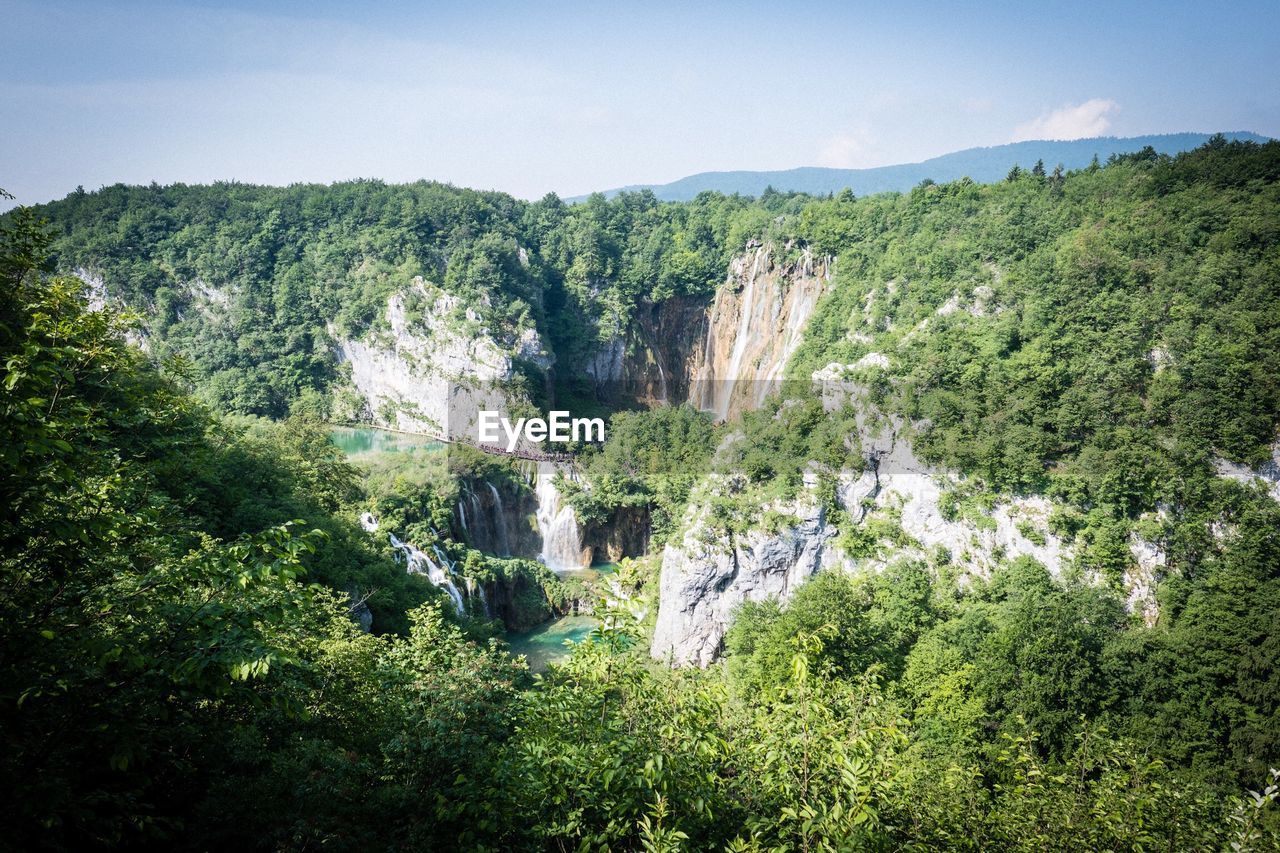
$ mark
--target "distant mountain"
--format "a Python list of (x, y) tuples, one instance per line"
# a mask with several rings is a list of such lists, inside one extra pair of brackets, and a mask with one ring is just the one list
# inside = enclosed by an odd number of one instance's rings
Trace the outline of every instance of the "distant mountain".
[[(604, 191), (610, 197), (624, 191), (652, 190), (661, 200), (681, 201), (691, 199), (706, 190), (757, 196), (770, 186), (779, 191), (799, 191), (823, 195), (850, 187), (858, 196), (890, 191), (907, 191), (927, 178), (942, 183), (967, 176), (978, 182), (991, 182), (1003, 179), (1014, 164), (1030, 169), (1040, 159), (1050, 171), (1060, 162), (1068, 170), (1087, 167), (1095, 155), (1103, 162), (1111, 155), (1135, 152), (1149, 145), (1161, 153), (1173, 154), (1199, 147), (1214, 134), (1189, 132), (1131, 137), (1100, 137), (1067, 141), (1037, 140), (963, 150), (916, 163), (861, 169), (806, 167), (776, 171), (732, 171), (699, 173), (662, 185), (635, 185)], [(1223, 133), (1228, 139), (1264, 142), (1269, 138), (1250, 132)], [(580, 196), (569, 201), (581, 201), (587, 196)]]

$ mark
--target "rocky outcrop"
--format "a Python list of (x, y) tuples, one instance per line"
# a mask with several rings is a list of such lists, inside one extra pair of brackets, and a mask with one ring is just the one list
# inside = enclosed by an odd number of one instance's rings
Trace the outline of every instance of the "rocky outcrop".
[[(78, 267), (72, 273), (85, 284), (83, 295), (89, 310), (95, 312), (107, 310), (115, 311), (122, 310), (126, 307), (123, 301), (111, 295), (102, 276), (82, 267)], [(148, 334), (145, 327), (140, 326), (126, 331), (124, 337), (127, 342), (145, 353), (150, 353), (151, 349)]]
[[(720, 654), (731, 614), (742, 601), (775, 597), (785, 601), (798, 586), (819, 570), (877, 571), (895, 559), (937, 559), (939, 550), (965, 574), (986, 577), (1000, 561), (1023, 556), (1038, 560), (1057, 576), (1070, 556), (1065, 546), (1048, 528), (1050, 501), (1035, 497), (1005, 497), (979, 517), (956, 517), (944, 510), (943, 492), (964, 485), (957, 475), (928, 466), (917, 458), (909, 442), (909, 424), (879, 414), (865, 400), (865, 390), (836, 379), (818, 390), (829, 407), (853, 402), (863, 456), (862, 471), (839, 471), (837, 494), (840, 516), (828, 518), (816, 497), (817, 475), (812, 468), (806, 474), (805, 489), (791, 506), (770, 508), (796, 521), (774, 532), (758, 529), (737, 535), (716, 529), (709, 523), (708, 498), (717, 490), (714, 481), (693, 508), (681, 538), (664, 550), (660, 588), (659, 611), (651, 650), (654, 657), (676, 664), (706, 665)], [(878, 529), (897, 526), (899, 535), (880, 552), (852, 557), (837, 544), (841, 527), (864, 526), (879, 521)]]
[(586, 526), (582, 532), (582, 542), (591, 552), (591, 563), (615, 563), (624, 558), (636, 558), (648, 553), (651, 530), (651, 517), (647, 507), (618, 507), (608, 521), (602, 524)]
[(820, 505), (806, 496), (785, 509), (797, 522), (777, 532), (753, 531), (739, 535), (710, 528), (705, 505), (699, 509), (679, 542), (664, 549), (658, 615), (652, 642), (652, 656), (674, 665), (709, 665), (722, 651), (725, 631), (736, 608), (745, 601), (758, 601), (773, 597), (786, 601), (797, 587), (835, 557), (828, 546), (835, 533)]
[(987, 512), (975, 518), (948, 517), (941, 502), (945, 491), (963, 486), (959, 476), (921, 463), (904, 435), (901, 421), (891, 420), (876, 436), (864, 436), (864, 471), (855, 479), (841, 483), (840, 500), (856, 524), (891, 511), (903, 531), (915, 546), (897, 550), (897, 555), (929, 556), (944, 548), (948, 557), (968, 573), (986, 577), (1000, 560), (1024, 556), (1037, 560), (1056, 576), (1062, 571), (1066, 555), (1062, 541), (1047, 529), (1052, 503), (1043, 497), (1004, 497)]
[(659, 303), (640, 303), (626, 332), (616, 335), (600, 345), (584, 367), (584, 371), (593, 384), (598, 397), (613, 401), (629, 400), (649, 405), (682, 402), (688, 398), (690, 379), (694, 372), (695, 356), (704, 338), (708, 310), (707, 299), (694, 297), (676, 296)]
[(1129, 539), (1129, 549), (1134, 562), (1123, 578), (1127, 609), (1136, 615), (1149, 627), (1155, 625), (1159, 615), (1159, 608), (1155, 593), (1157, 585), (1166, 568), (1167, 559), (1165, 551), (1160, 544), (1147, 540), (1133, 533)]
[(363, 419), (380, 426), (447, 437), (477, 438), (478, 411), (485, 409), (508, 411), (511, 407), (504, 384), (513, 378), (517, 358), (547, 368), (551, 363), (535, 330), (527, 328), (513, 341), (499, 342), (472, 308), (465, 308), (458, 297), (418, 278), (406, 289), (389, 296), (383, 324), (360, 339), (344, 338), (333, 329), (339, 361), (350, 366), (352, 386), (364, 402)]
[(692, 361), (689, 400), (700, 408), (714, 413), (723, 421), (742, 411), (757, 408), (782, 379), (786, 365), (801, 343), (803, 329), (831, 278), (835, 259), (825, 257), (815, 258), (808, 247), (785, 246), (780, 250), (771, 243), (749, 245), (748, 251), (732, 260), (727, 280), (718, 290), (707, 319), (705, 336)]
[(1270, 458), (1254, 468), (1220, 458), (1215, 461), (1215, 470), (1219, 476), (1233, 480), (1247, 486), (1254, 484), (1260, 485), (1273, 500), (1280, 502), (1280, 438), (1270, 446)]

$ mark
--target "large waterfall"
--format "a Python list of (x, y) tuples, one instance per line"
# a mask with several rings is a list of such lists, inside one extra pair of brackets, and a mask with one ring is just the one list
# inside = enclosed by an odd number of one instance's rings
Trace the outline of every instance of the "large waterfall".
[(404, 542), (392, 533), (389, 537), (390, 544), (403, 555), (409, 572), (417, 574), (426, 574), (432, 583), (446, 591), (453, 603), (457, 612), (461, 615), (465, 610), (465, 603), (462, 595), (447, 573), (424, 553), (414, 545)]
[(799, 260), (783, 262), (775, 258), (773, 246), (766, 244), (731, 260), (728, 285), (719, 288), (707, 319), (706, 335), (693, 368), (689, 399), (696, 406), (724, 420), (741, 411), (758, 408), (768, 394), (775, 391), (789, 361), (802, 342), (802, 332), (830, 278), (832, 262), (829, 258), (814, 259), (808, 247), (802, 248)]
[(506, 516), (500, 494), (495, 486), (490, 482), (486, 481), (486, 485), (492, 497), (494, 506), (493, 519), (494, 527), (497, 532), (497, 540), (496, 544), (500, 549), (498, 553), (502, 556), (508, 556), (512, 554), (507, 528)]
[[(473, 548), (499, 556), (507, 557), (517, 553), (521, 543), (512, 532), (507, 506), (499, 489), (491, 482), (483, 481), (478, 483), (463, 479), (459, 497), (454, 509), (457, 522), (456, 532)], [(483, 498), (476, 491), (482, 488), (488, 492)], [(519, 512), (519, 495), (514, 511)]]
[(536, 495), (538, 500), (537, 521), (542, 540), (542, 547), (540, 558), (545, 565), (556, 571), (583, 568), (590, 562), (584, 559), (576, 516), (572, 507), (564, 501), (553, 483), (557, 468), (553, 462), (539, 462), (535, 480)]

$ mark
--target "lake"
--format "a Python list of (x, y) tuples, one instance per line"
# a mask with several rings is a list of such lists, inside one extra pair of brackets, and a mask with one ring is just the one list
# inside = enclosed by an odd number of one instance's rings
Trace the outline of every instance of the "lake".
[(429, 437), (369, 427), (333, 427), (330, 433), (330, 441), (349, 457), (355, 457), (374, 453), (401, 452), (423, 449), (431, 450), (447, 448), (445, 444)]
[(508, 635), (507, 639), (512, 655), (526, 655), (531, 671), (538, 672), (545, 670), (548, 663), (560, 660), (567, 656), (568, 650), (563, 644), (567, 640), (577, 643), (586, 639), (597, 623), (593, 616), (569, 615), (539, 626), (531, 631)]

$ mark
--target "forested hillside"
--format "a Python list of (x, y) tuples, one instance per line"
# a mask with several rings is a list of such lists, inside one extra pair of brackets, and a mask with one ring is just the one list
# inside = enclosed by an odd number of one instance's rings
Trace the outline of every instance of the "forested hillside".
[(420, 275), (464, 299), (510, 342), (519, 328), (538, 328), (564, 363), (570, 364), (627, 324), (638, 303), (683, 294), (708, 295), (720, 278), (730, 250), (764, 227), (772, 210), (739, 198), (709, 197), (687, 206), (660, 204), (648, 193), (606, 203), (601, 197), (572, 208), (551, 195), (532, 205), (507, 196), (427, 183), (393, 186), (372, 182), (278, 188), (224, 184), (202, 187), (110, 187), (91, 194), (79, 192), (41, 210), (56, 226), (55, 260), (58, 267), (103, 280), (108, 297), (145, 313), (149, 340), (157, 356), (180, 354), (191, 363), (200, 394), (220, 410), (281, 417), (301, 400), (323, 407), (315, 398), (335, 381), (335, 364), (325, 329), (359, 333), (377, 321), (388, 295)]
[[(535, 203), (440, 185), (113, 187), (0, 217), (1, 487), (6, 507), (0, 526), (4, 844), (19, 849), (466, 849), (471, 850), (1280, 849), (1280, 588), (1280, 504), (1252, 472), (1275, 452), (1280, 406), (1280, 145), (1216, 141), (1176, 158), (1145, 151), (1081, 170), (1015, 168), (999, 183), (954, 182), (866, 198), (704, 195), (679, 205), (640, 192), (568, 206), (551, 196)], [(607, 595), (584, 596), (538, 564), (467, 546), (456, 517), (465, 485), (483, 482), (509, 496), (530, 488), (517, 464), (464, 451), (431, 468), (415, 456), (356, 468), (329, 444), (325, 422), (348, 382), (332, 341), (384, 325), (384, 305), (418, 275), (462, 299), (493, 334), (511, 343), (532, 328), (554, 363), (523, 366), (544, 403), (588, 395), (585, 364), (604, 345), (673, 305), (710, 306), (735, 259), (763, 245), (801, 272), (815, 255), (833, 259), (779, 395), (721, 424), (678, 399), (650, 408), (604, 399), (611, 440), (579, 457), (577, 480), (560, 483), (585, 527), (644, 517), (650, 554), (621, 561)], [(650, 657), (663, 545), (699, 538), (797, 537), (785, 503), (810, 492), (833, 532), (829, 546), (852, 571), (818, 571), (784, 598), (751, 597), (735, 609), (715, 664), (676, 669)], [(963, 555), (913, 543), (895, 505), (875, 515), (839, 501), (839, 477), (879, 476), (858, 437), (879, 420), (947, 477), (943, 511), (986, 526), (998, 501), (1035, 496), (1054, 508), (1047, 525), (1069, 554), (1060, 570), (995, 549), (990, 571), (965, 571)], [(365, 512), (481, 581), (500, 579), (539, 609), (579, 596), (597, 603), (598, 628), (564, 660), (536, 676), (505, 652), (501, 622), (458, 607), (360, 527)], [(1140, 546), (1160, 554), (1151, 619), (1133, 608), (1124, 584)], [(835, 407), (811, 385), (815, 374), (858, 390)], [(360, 630), (359, 604), (372, 608), (374, 632)]]

